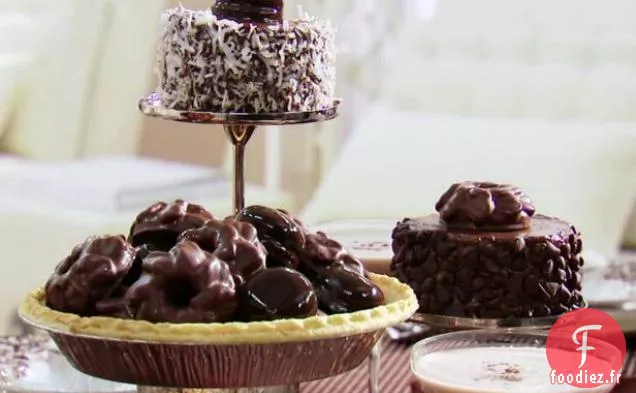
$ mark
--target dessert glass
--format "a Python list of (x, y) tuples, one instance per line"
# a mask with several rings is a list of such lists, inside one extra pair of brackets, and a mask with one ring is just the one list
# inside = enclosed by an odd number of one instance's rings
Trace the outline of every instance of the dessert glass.
[[(414, 345), (411, 351), (410, 359), (411, 369), (421, 386), (422, 391), (440, 393), (505, 393), (509, 392), (526, 393), (532, 392), (551, 393), (569, 393), (585, 391), (591, 393), (609, 393), (617, 383), (611, 383), (594, 388), (583, 389), (564, 384), (553, 383), (550, 376), (551, 370), (546, 355), (546, 344), (548, 335), (545, 331), (518, 329), (493, 329), (451, 333), (426, 339)], [(600, 356), (620, 354), (618, 348), (610, 351), (600, 351)]]
[(310, 226), (314, 230), (324, 232), (339, 242), (361, 261), (367, 270), (372, 273), (390, 275), (390, 267), (393, 254), (391, 243), (391, 232), (397, 220), (383, 220), (359, 219), (357, 220), (350, 220), (336, 221)]

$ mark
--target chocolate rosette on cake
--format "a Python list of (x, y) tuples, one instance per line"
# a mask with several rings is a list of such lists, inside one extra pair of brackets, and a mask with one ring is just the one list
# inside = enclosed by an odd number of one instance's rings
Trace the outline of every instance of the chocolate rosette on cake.
[[(78, 370), (95, 377), (146, 386), (177, 386), (185, 388), (232, 388), (282, 385), (327, 377), (357, 367), (367, 356), (385, 328), (408, 319), (417, 310), (417, 300), (409, 287), (392, 278), (370, 274), (344, 247), (323, 233), (314, 233), (286, 211), (259, 206), (248, 207), (236, 216), (218, 219), (201, 206), (179, 200), (172, 203), (159, 202), (142, 211), (131, 225), (128, 238), (121, 236), (92, 237), (74, 248), (55, 270), (45, 287), (30, 294), (20, 309), (21, 315), (29, 322), (49, 331), (62, 352)], [(100, 361), (93, 359), (98, 352)]]
[(419, 301), (419, 312), (458, 317), (493, 319), (518, 318), (535, 318), (557, 316), (586, 305), (581, 294), (582, 284), (581, 270), (583, 265), (581, 235), (572, 225), (560, 219), (537, 214), (529, 197), (519, 187), (485, 182), (464, 182), (452, 185), (441, 197), (435, 207), (438, 213), (419, 218), (408, 218), (397, 224), (392, 235), (394, 256), (391, 267), (392, 274), (413, 288)]

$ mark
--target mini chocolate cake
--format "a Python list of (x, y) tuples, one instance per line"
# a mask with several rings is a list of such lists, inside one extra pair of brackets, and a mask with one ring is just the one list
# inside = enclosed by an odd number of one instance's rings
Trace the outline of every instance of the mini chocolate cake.
[(140, 213), (132, 224), (128, 240), (123, 236), (92, 237), (74, 248), (69, 256), (58, 265), (45, 287), (46, 304), (53, 310), (80, 315), (142, 320), (157, 323), (205, 323), (238, 321), (247, 322), (309, 317), (321, 314), (331, 315), (367, 310), (384, 304), (384, 293), (369, 278), (363, 266), (337, 242), (320, 233), (312, 233), (300, 222), (284, 211), (258, 206), (248, 207), (235, 216), (220, 221), (201, 206), (178, 200), (172, 203), (159, 202)]
[(581, 293), (582, 243), (580, 235), (573, 226), (559, 219), (536, 214), (531, 201), (522, 190), (514, 186), (485, 183), (466, 182), (453, 185), (440, 199), (436, 206), (438, 213), (421, 218), (406, 219), (398, 223), (392, 234), (394, 256), (391, 269), (395, 276), (412, 287), (419, 299), (420, 312), (463, 317), (490, 318), (518, 318), (555, 316), (585, 306)]
[(335, 46), (334, 31), (328, 22), (306, 16), (293, 20), (283, 20), (283, 0), (217, 0), (211, 10), (194, 11), (178, 7), (165, 12), (157, 58), (158, 92), (165, 107), (181, 110), (244, 113), (269, 113), (315, 111), (333, 106), (335, 86)]

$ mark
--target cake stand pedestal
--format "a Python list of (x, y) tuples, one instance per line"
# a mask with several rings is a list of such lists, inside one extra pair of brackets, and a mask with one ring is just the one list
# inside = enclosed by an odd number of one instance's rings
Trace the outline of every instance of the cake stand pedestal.
[(336, 100), (331, 107), (322, 110), (310, 112), (264, 113), (253, 114), (247, 113), (218, 113), (169, 109), (162, 102), (160, 95), (156, 93), (151, 93), (140, 100), (139, 105), (140, 111), (146, 115), (167, 120), (199, 124), (216, 124), (224, 126), (225, 132), (234, 149), (234, 212), (238, 214), (245, 206), (244, 156), (247, 144), (258, 126), (275, 126), (312, 123), (326, 121), (333, 119), (339, 115), (340, 100)]
[[(137, 383), (137, 393), (300, 393), (300, 386), (298, 382), (287, 381), (280, 373), (273, 373), (270, 380), (289, 383), (281, 386), (255, 387), (246, 375), (257, 374), (262, 384), (269, 384), (267, 376), (261, 373), (242, 369), (247, 367), (268, 369), (271, 365), (258, 364), (258, 360), (275, 364), (283, 362), (275, 351), (280, 349), (272, 346), (271, 350), (264, 350), (260, 347), (248, 348), (221, 346), (168, 345), (155, 343), (129, 343), (119, 340), (98, 340), (86, 337), (75, 337), (67, 333), (53, 332), (49, 329), (42, 327), (50, 332), (53, 339), (67, 349), (66, 355), (75, 367), (90, 375), (96, 375), (106, 379)], [(257, 127), (312, 123), (330, 120), (338, 116), (340, 101), (335, 101), (331, 107), (320, 111), (306, 112), (250, 114), (246, 113), (218, 113), (169, 109), (163, 104), (159, 94), (152, 93), (140, 99), (139, 108), (144, 115), (174, 121), (198, 124), (222, 124), (234, 151), (233, 209), (235, 214), (241, 211), (245, 206), (244, 160), (246, 147)], [(93, 345), (103, 346), (99, 352), (107, 354), (115, 348), (116, 356), (125, 356), (127, 350), (131, 354), (143, 353), (146, 362), (153, 363), (152, 367), (142, 370), (122, 370), (120, 375), (109, 375), (110, 371), (97, 368), (89, 369), (81, 358), (81, 353)], [(196, 359), (202, 361), (227, 358), (234, 357), (233, 361), (227, 361), (236, 369), (218, 370), (203, 370), (200, 365), (187, 364)], [(380, 331), (349, 340), (363, 346), (362, 353), (368, 353), (380, 336)], [(181, 363), (173, 377), (156, 375), (167, 372), (159, 359)], [(336, 368), (334, 372), (345, 372), (363, 359), (350, 359), (340, 369)], [(210, 386), (235, 386), (232, 381), (238, 386), (251, 386), (238, 388), (204, 388)], [(298, 343), (293, 352), (308, 345), (313, 348), (315, 344)], [(236, 358), (240, 353), (245, 365), (236, 365)], [(325, 370), (316, 373), (314, 377), (325, 377)], [(172, 387), (144, 386), (154, 383)], [(137, 367), (133, 359), (130, 367)], [(73, 355), (73, 348), (79, 352)]]

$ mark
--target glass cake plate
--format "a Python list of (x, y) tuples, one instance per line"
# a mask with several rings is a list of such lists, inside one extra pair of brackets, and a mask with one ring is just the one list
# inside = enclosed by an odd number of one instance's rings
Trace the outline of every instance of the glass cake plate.
[(138, 106), (140, 111), (145, 115), (166, 120), (197, 124), (211, 124), (222, 125), (227, 136), (234, 148), (234, 212), (239, 213), (245, 206), (245, 184), (244, 171), (246, 146), (253, 135), (257, 127), (264, 126), (279, 126), (322, 122), (334, 119), (339, 115), (341, 100), (336, 99), (330, 107), (314, 111), (302, 112), (267, 113), (219, 113), (191, 110), (183, 110), (173, 109), (163, 104), (160, 93), (153, 92), (140, 99)]
[(0, 338), (0, 388), (3, 392), (12, 393), (40, 392), (45, 393), (121, 393), (136, 392), (136, 386), (108, 381), (88, 376), (74, 369), (61, 354), (48, 335), (33, 335), (4, 337)]
[(423, 324), (433, 329), (438, 329), (451, 331), (468, 330), (498, 329), (503, 328), (544, 329), (548, 329), (558, 320), (559, 316), (554, 316), (539, 318), (527, 318), (485, 319), (458, 317), (439, 315), (417, 313), (408, 322)]

